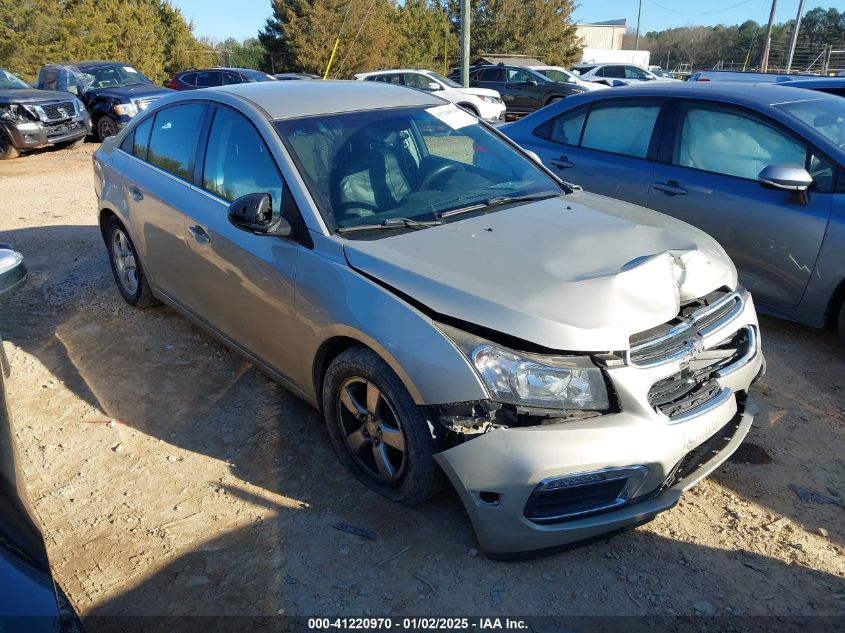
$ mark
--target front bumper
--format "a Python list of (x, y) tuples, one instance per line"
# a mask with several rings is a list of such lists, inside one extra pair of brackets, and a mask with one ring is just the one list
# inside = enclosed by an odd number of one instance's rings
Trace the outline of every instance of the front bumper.
[(10, 136), (13, 146), (19, 149), (33, 149), (61, 143), (72, 142), (88, 135), (91, 131), (91, 121), (88, 112), (63, 121), (45, 123), (32, 121), (0, 121), (0, 125)]
[[(498, 428), (434, 456), (454, 484), (469, 514), (481, 548), (489, 554), (513, 553), (558, 547), (638, 525), (677, 504), (681, 493), (711, 473), (736, 450), (750, 429), (757, 408), (746, 392), (763, 367), (758, 334), (753, 342), (753, 355), (747, 355), (717, 379), (722, 390), (719, 397), (685, 415), (671, 420), (649, 404), (648, 393), (654, 384), (680, 371), (686, 358), (645, 367), (626, 364), (606, 369), (617, 395), (621, 412), (592, 418), (526, 427)], [(631, 478), (620, 503), (604, 510), (547, 521), (528, 518), (531, 497), (544, 482), (567, 476), (571, 479), (610, 469), (638, 472), (641, 476)], [(703, 340), (704, 349), (710, 349), (735, 332), (749, 327), (757, 331), (757, 319), (750, 297), (746, 298), (740, 313), (725, 324), (709, 331)], [(704, 459), (696, 451), (700, 446), (707, 453)]]

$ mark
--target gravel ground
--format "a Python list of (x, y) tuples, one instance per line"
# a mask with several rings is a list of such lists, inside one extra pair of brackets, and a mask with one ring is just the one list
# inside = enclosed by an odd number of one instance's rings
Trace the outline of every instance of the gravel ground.
[[(34, 510), (42, 524), (55, 576), (92, 630), (101, 614), (332, 615), (480, 614), (845, 616), (845, 458), (843, 452), (845, 349), (833, 334), (762, 317), (763, 342), (770, 372), (754, 389), (762, 411), (741, 451), (716, 474), (686, 494), (679, 505), (647, 525), (604, 542), (527, 562), (495, 563), (478, 554), (469, 522), (453, 490), (414, 509), (396, 506), (361, 487), (337, 464), (317, 413), (167, 307), (140, 313), (124, 305), (114, 287), (96, 221), (90, 159), (95, 144), (74, 150), (42, 152), (0, 165), (0, 241), (11, 242), (26, 255), (30, 283), (2, 306), (0, 326), (13, 371), (8, 387), (20, 457)], [(376, 541), (333, 529), (339, 521), (376, 531)]]

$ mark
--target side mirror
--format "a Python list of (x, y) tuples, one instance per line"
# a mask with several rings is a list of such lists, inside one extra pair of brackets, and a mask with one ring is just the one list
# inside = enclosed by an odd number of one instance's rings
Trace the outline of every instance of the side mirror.
[(797, 165), (784, 164), (780, 165), (770, 165), (764, 168), (758, 176), (758, 181), (762, 186), (790, 192), (796, 198), (792, 201), (802, 205), (809, 204), (808, 189), (813, 184), (813, 179), (806, 169)]
[(438, 91), (442, 90), (442, 88), (440, 84), (436, 82), (429, 82), (426, 89), (432, 91)]
[(10, 246), (6, 244), (0, 244), (0, 297), (6, 295), (24, 284), (27, 276), (27, 272), (23, 262), (23, 257)]
[(266, 193), (251, 193), (236, 199), (228, 207), (228, 219), (233, 225), (242, 230), (259, 235), (270, 235), (282, 237), (289, 237), (293, 229), (289, 222), (281, 216), (279, 211), (272, 210), (272, 200), (270, 195)]
[(524, 152), (536, 163), (540, 165), (543, 165), (542, 160), (539, 155), (534, 152), (534, 151), (526, 149), (524, 149)]
[(525, 81), (526, 86), (527, 85), (535, 86), (539, 85), (537, 80), (533, 79), (529, 79)]
[(785, 165), (770, 165), (764, 168), (758, 176), (758, 181), (765, 186), (791, 191), (806, 191), (813, 182), (812, 176), (804, 168), (797, 165), (783, 164)]

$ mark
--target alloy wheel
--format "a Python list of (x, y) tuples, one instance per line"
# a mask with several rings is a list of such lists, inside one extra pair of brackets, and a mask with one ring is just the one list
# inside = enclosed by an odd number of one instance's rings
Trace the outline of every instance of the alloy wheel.
[(135, 295), (138, 289), (138, 276), (136, 258), (132, 245), (125, 233), (119, 229), (115, 229), (112, 235), (112, 257), (119, 282), (127, 294), (131, 296)]
[(337, 394), (338, 423), (347, 448), (359, 466), (369, 475), (383, 484), (394, 484), (400, 480), (405, 471), (407, 464), (406, 439), (393, 407), (376, 384), (362, 377), (351, 377), (343, 383)]

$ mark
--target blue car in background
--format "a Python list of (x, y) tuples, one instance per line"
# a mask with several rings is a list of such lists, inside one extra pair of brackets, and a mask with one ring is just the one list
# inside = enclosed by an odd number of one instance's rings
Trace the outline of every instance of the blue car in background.
[(582, 186), (586, 190), (651, 208), (688, 222), (715, 237), (735, 262), (743, 284), (752, 292), (761, 311), (817, 327), (836, 323), (845, 338), (845, 99), (831, 94), (774, 84), (706, 83), (647, 84), (576, 95), (499, 129), (538, 157), (558, 177)]
[(76, 95), (82, 100), (91, 116), (94, 132), (100, 141), (115, 134), (155, 100), (174, 91), (156, 85), (148, 78), (130, 65), (113, 61), (77, 61), (45, 65), (39, 70), (37, 85), (39, 89), (65, 91)]

